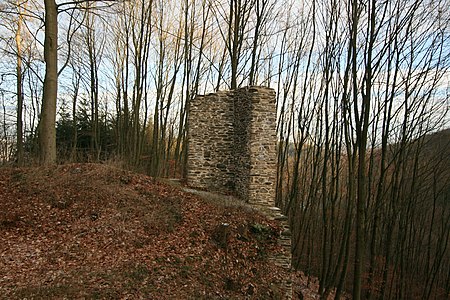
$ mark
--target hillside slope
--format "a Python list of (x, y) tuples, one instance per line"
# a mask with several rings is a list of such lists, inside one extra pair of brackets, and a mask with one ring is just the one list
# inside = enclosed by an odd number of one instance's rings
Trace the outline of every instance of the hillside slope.
[(135, 299), (139, 298), (156, 299), (237, 299), (241, 298), (270, 299), (278, 298), (277, 284), (286, 274), (267, 260), (268, 253), (279, 251), (275, 240), (281, 228), (253, 211), (234, 205), (224, 205), (202, 199), (173, 187), (155, 181), (151, 178), (100, 164), (74, 164), (44, 168), (0, 169), (0, 299), (32, 298), (37, 299), (60, 298)]

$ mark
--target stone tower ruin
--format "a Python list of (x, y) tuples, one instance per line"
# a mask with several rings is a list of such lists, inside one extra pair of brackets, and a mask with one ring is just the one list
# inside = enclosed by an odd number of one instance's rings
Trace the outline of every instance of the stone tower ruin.
[(233, 194), (252, 205), (274, 206), (276, 174), (276, 117), (275, 90), (264, 87), (248, 87), (230, 91), (224, 91), (197, 97), (191, 102), (188, 123), (188, 144), (187, 181), (190, 186), (215, 191)]
[[(198, 96), (191, 102), (188, 120), (188, 154), (186, 179), (189, 186), (213, 192), (220, 192), (236, 196), (261, 212), (271, 219), (275, 219), (279, 221), (283, 229), (278, 239), (278, 243), (284, 250), (279, 254), (269, 258), (276, 264), (289, 270), (291, 266), (291, 236), (287, 217), (282, 215), (279, 209), (275, 207), (275, 190), (277, 162), (276, 145), (277, 141), (276, 130), (276, 115), (275, 90), (264, 87), (247, 87), (229, 91), (222, 91), (202, 96)], [(290, 278), (286, 278), (281, 287), (283, 298), (292, 299), (292, 283)]]

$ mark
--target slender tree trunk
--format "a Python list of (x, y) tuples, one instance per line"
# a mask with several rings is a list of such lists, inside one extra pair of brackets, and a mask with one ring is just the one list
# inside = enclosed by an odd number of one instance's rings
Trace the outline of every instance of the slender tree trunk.
[(23, 90), (22, 77), (23, 79), (22, 70), (22, 37), (21, 33), (23, 21), (23, 17), (19, 1), (17, 1), (17, 6), (19, 13), (17, 24), (17, 29), (15, 37), (16, 44), (17, 50), (17, 67), (16, 65), (17, 73), (17, 79), (16, 83), (17, 87), (17, 125), (16, 129), (17, 145), (17, 165), (22, 166), (24, 162), (23, 136)]
[(93, 156), (97, 161), (99, 158), (100, 151), (99, 140), (99, 104), (98, 71), (97, 50), (94, 25), (95, 27), (94, 17), (89, 10), (91, 7), (89, 4), (86, 19), (86, 25), (87, 29), (86, 36), (86, 42), (88, 50), (89, 62), (90, 85), (91, 117), (91, 151)]
[(230, 3), (229, 29), (229, 42), (230, 46), (231, 53), (230, 51), (231, 71), (231, 88), (232, 90), (237, 88), (237, 77), (238, 55), (237, 51), (238, 49), (238, 43), (237, 45), (238, 35), (239, 17), (238, 4), (237, 2), (241, 0), (232, 0)]
[(79, 90), (81, 78), (81, 75), (79, 71), (75, 71), (73, 77), (74, 75), (73, 81), (74, 91), (72, 99), (72, 119), (73, 135), (72, 140), (71, 161), (74, 162), (77, 160), (77, 149), (78, 139), (77, 118), (77, 112), (76, 114), (77, 107), (77, 103)]

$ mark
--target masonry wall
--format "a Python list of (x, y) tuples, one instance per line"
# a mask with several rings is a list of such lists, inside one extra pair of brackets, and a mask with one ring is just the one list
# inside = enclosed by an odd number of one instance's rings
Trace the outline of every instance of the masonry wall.
[(248, 142), (250, 166), (248, 192), (248, 196), (247, 200), (250, 204), (267, 206), (271, 207), (275, 206), (275, 194), (276, 172), (277, 168), (276, 163), (277, 156), (276, 149), (277, 136), (276, 135), (276, 105), (275, 101), (276, 95), (273, 89), (263, 88), (248, 88), (247, 93), (248, 101), (251, 102), (251, 117), (249, 129)]
[(203, 96), (197, 96), (191, 103), (188, 124), (188, 162), (187, 181), (189, 185), (199, 188), (232, 193), (251, 204), (267, 205), (274, 206), (276, 174), (276, 116), (275, 93), (273, 89), (262, 87), (247, 87), (227, 92), (223, 91)]
[(251, 157), (249, 145), (249, 141), (251, 133), (252, 107), (252, 104), (248, 96), (248, 89), (241, 89), (234, 91), (232, 95), (234, 104), (234, 146), (233, 150), (235, 175), (234, 179), (235, 181), (235, 194), (241, 199), (248, 201), (249, 197), (251, 162)]
[[(287, 218), (281, 214), (279, 209), (275, 207), (276, 157), (276, 112), (275, 93), (273, 89), (262, 87), (247, 87), (227, 92), (223, 91), (203, 96), (198, 96), (191, 102), (188, 123), (188, 151), (187, 174), (186, 178), (189, 186), (208, 190), (214, 192), (223, 192), (235, 195), (263, 213), (269, 218), (278, 220), (283, 228), (278, 241), (283, 250), (275, 257), (269, 257), (278, 265), (290, 270), (291, 264), (291, 237)], [(292, 281), (287, 277), (281, 288), (286, 299), (292, 299)]]
[(233, 125), (234, 123), (234, 104), (228, 92), (220, 92), (203, 96), (198, 96), (191, 102), (188, 123), (188, 143), (187, 182), (194, 187), (215, 191), (227, 192), (234, 189), (234, 156), (232, 151), (234, 143), (233, 137), (234, 131)]

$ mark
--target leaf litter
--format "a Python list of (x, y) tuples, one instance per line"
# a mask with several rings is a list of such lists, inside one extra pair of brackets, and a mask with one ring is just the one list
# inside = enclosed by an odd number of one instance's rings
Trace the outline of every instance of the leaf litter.
[[(238, 205), (221, 205), (204, 199), (144, 175), (133, 173), (102, 164), (70, 164), (43, 168), (0, 168), (0, 299), (60, 299), (64, 298), (77, 299), (87, 298), (108, 299), (274, 299), (281, 298), (277, 287), (288, 274), (268, 260), (268, 256), (281, 250), (276, 242), (280, 229), (279, 225), (250, 210)], [(264, 231), (259, 232), (251, 229), (263, 226)]]

